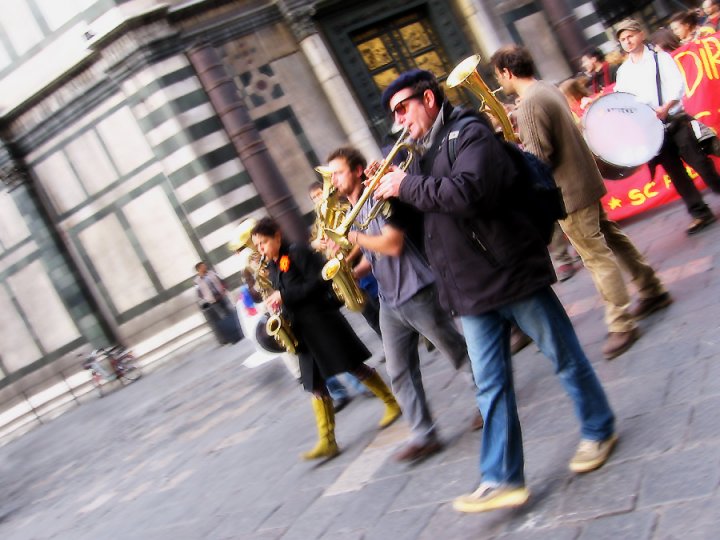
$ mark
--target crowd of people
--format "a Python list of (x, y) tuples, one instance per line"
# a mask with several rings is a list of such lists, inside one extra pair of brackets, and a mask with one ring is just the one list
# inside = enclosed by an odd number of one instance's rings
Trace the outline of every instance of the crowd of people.
[[(379, 427), (386, 427), (403, 415), (411, 434), (395, 455), (398, 461), (414, 463), (442, 450), (443, 444), (423, 386), (418, 347), (422, 336), (447, 359), (455, 370), (472, 373), (474, 407), (468, 391), (468, 407), (476, 409), (472, 429), (482, 428), (478, 489), (454, 499), (452, 507), (461, 512), (478, 512), (521, 505), (530, 497), (525, 480), (522, 436), (513, 382), (511, 335), (518, 329), (549, 358), (578, 418), (580, 439), (568, 469), (583, 474), (601, 467), (609, 458), (618, 439), (614, 415), (601, 384), (576, 335), (572, 322), (551, 286), (559, 279), (546, 243), (515, 198), (527, 186), (489, 117), (475, 110), (453, 106), (436, 77), (428, 71), (415, 69), (400, 74), (384, 91), (380, 102), (395, 124), (405, 129), (416, 155), (407, 168), (376, 161), (369, 163), (355, 147), (339, 147), (326, 158), (333, 189), (359, 214), (344, 240), (353, 250), (315, 229), (313, 245), (287, 244), (277, 223), (269, 218), (260, 219), (251, 232), (256, 251), (267, 261), (271, 288), (263, 297), (268, 310), (284, 314), (297, 337), (301, 385), (311, 394), (319, 438), (315, 447), (303, 455), (305, 459), (330, 459), (340, 452), (334, 435), (335, 411), (327, 386), (341, 373), (350, 373), (386, 405)], [(674, 302), (658, 275), (620, 227), (608, 217), (600, 202), (606, 190), (602, 175), (577, 123), (592, 97), (614, 90), (630, 93), (653, 108), (666, 129), (661, 149), (649, 166), (663, 166), (692, 216), (686, 234), (697, 234), (716, 220), (682, 163), (691, 164), (715, 193), (720, 191), (720, 178), (711, 161), (698, 147), (682, 104), (684, 80), (667, 50), (718, 26), (718, 1), (704, 1), (705, 20), (693, 12), (672, 17), (669, 31), (652, 33), (653, 44), (648, 44), (642, 24), (629, 18), (614, 26), (623, 54), (619, 61), (593, 49), (581, 58), (585, 74), (557, 86), (539, 79), (530, 51), (518, 45), (500, 48), (489, 61), (505, 94), (517, 98), (510, 111), (522, 148), (550, 166), (568, 214), (560, 222), (552, 244), (567, 252), (568, 241), (589, 273), (604, 303), (608, 336), (601, 352), (608, 361), (624, 353), (640, 338), (638, 321)], [(375, 277), (378, 296), (370, 294), (364, 314), (382, 341), (391, 390), (376, 371), (365, 364), (371, 354), (344, 317), (331, 287), (320, 275), (326, 259), (343, 250), (353, 261), (353, 278)], [(215, 299), (212, 279), (198, 282), (201, 301)], [(388, 211), (370, 215), (376, 200), (388, 200)], [(633, 306), (623, 273), (628, 275), (639, 297)], [(323, 192), (320, 184), (310, 190), (320, 209)], [(370, 177), (378, 179), (373, 192), (366, 193)]]

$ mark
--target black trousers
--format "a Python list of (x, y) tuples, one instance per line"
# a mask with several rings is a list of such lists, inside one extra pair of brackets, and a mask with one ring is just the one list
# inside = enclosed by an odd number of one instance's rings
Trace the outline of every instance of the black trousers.
[(710, 158), (702, 152), (689, 123), (692, 118), (688, 115), (682, 115), (675, 118), (668, 124), (660, 153), (649, 163), (653, 172), (655, 165), (660, 165), (665, 169), (677, 191), (683, 200), (690, 215), (696, 218), (704, 218), (712, 214), (701, 194), (688, 174), (683, 161), (692, 167), (703, 179), (713, 192), (720, 193), (720, 176)]

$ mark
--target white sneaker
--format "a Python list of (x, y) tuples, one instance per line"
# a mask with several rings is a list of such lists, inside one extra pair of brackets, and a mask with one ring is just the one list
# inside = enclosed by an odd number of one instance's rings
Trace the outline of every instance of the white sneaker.
[(610, 437), (601, 441), (597, 441), (582, 439), (579, 444), (575, 454), (569, 463), (569, 467), (572, 472), (580, 473), (589, 472), (600, 467), (606, 462), (618, 439), (618, 435), (614, 432)]

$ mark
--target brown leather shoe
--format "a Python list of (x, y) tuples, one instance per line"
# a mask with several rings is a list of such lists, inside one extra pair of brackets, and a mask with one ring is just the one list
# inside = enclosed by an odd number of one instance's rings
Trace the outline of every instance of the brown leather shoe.
[(661, 294), (650, 298), (640, 298), (635, 306), (631, 311), (631, 315), (636, 319), (639, 320), (644, 318), (655, 312), (668, 306), (674, 301), (668, 292), (665, 292)]
[(608, 338), (602, 350), (605, 359), (610, 360), (626, 352), (635, 342), (640, 337), (636, 328), (627, 332), (609, 332)]
[(473, 431), (477, 431), (483, 428), (484, 426), (484, 420), (482, 414), (478, 411), (474, 416), (471, 422), (471, 430)]
[(394, 458), (396, 461), (413, 462), (426, 458), (442, 450), (442, 444), (437, 440), (432, 440), (424, 444), (408, 444), (401, 450), (395, 454)]

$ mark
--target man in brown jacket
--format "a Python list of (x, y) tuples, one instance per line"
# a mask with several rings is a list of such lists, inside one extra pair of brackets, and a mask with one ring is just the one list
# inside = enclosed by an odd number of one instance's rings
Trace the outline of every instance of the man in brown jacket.
[[(582, 259), (605, 303), (605, 321), (610, 331), (603, 349), (604, 358), (611, 359), (627, 351), (638, 338), (637, 320), (669, 305), (673, 301), (654, 271), (630, 240), (606, 214), (599, 200), (607, 192), (593, 156), (577, 126), (564, 96), (554, 85), (534, 78), (535, 66), (528, 50), (517, 45), (499, 49), (491, 59), (498, 80), (506, 93), (519, 95), (520, 101), (516, 114), (520, 137), (525, 149), (552, 166), (555, 179), (562, 191), (568, 217), (558, 222)], [(639, 301), (634, 309), (630, 310), (630, 297), (620, 269), (627, 271), (638, 290)]]

